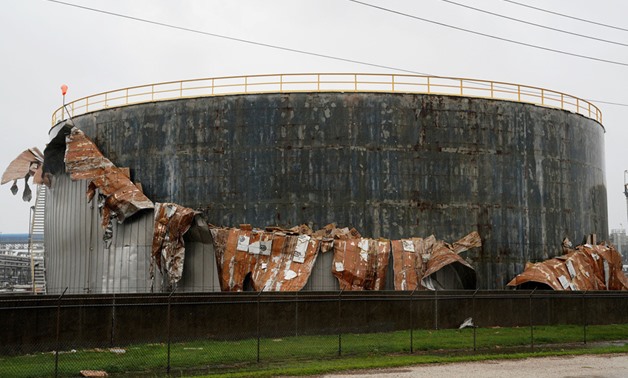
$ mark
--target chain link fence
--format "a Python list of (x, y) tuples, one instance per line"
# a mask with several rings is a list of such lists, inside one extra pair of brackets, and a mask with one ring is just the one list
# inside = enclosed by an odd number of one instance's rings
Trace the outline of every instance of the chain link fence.
[(593, 342), (628, 340), (628, 293), (615, 292), (477, 291), (437, 292), (409, 292), (175, 293), (147, 295), (123, 294), (1, 297), (0, 302), (0, 318), (4, 324), (0, 333), (0, 377), (74, 377), (104, 371), (110, 376), (139, 376), (196, 375), (247, 371), (267, 366), (297, 366), (305, 362), (364, 356), (453, 352), (458, 353), (481, 353), (499, 350), (536, 350), (557, 345), (580, 346)]

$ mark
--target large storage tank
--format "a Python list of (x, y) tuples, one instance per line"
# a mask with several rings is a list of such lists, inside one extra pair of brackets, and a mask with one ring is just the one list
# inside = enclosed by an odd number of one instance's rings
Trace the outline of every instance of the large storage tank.
[[(366, 236), (394, 239), (434, 234), (440, 239), (452, 241), (476, 229), (484, 242), (481, 250), (468, 256), (477, 270), (480, 289), (503, 288), (506, 282), (522, 271), (526, 262), (543, 260), (557, 253), (563, 237), (579, 242), (585, 234), (596, 233), (601, 240), (607, 237), (607, 209), (604, 164), (604, 131), (596, 109), (586, 102), (577, 103), (576, 112), (524, 102), (521, 96), (506, 100), (494, 98), (494, 83), (490, 84), (492, 98), (431, 93), (405, 93), (393, 85), (390, 90), (339, 91), (318, 88), (306, 92), (235, 94), (156, 101), (103, 109), (74, 116), (73, 123), (95, 141), (103, 153), (119, 167), (130, 167), (132, 181), (140, 182), (146, 195), (155, 202), (173, 202), (202, 211), (210, 224), (232, 226), (248, 222), (255, 226), (307, 224), (316, 229), (333, 222), (341, 226), (353, 226)], [(84, 188), (71, 195), (53, 195), (48, 198), (46, 250), (59, 267), (68, 265), (80, 255), (95, 256), (82, 264), (85, 276), (92, 270), (104, 287), (112, 276), (98, 267), (103, 260), (86, 225), (98, 222), (76, 217), (90, 217), (89, 205), (70, 205), (79, 199)], [(141, 219), (126, 225), (129, 235), (120, 240), (120, 249), (136, 250), (145, 267), (147, 241), (143, 229), (153, 229)], [(49, 287), (62, 288), (63, 269), (49, 265)], [(538, 102), (561, 101), (563, 109), (573, 98), (541, 91)], [(202, 259), (198, 259), (190, 269), (201, 269)], [(582, 104), (590, 111), (582, 116)], [(73, 213), (62, 209), (77, 208)]]

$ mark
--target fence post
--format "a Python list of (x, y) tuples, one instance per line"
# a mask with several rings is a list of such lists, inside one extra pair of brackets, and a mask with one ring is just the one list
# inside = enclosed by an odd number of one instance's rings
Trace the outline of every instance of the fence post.
[(434, 324), (435, 330), (438, 330), (438, 290), (435, 290), (434, 310)]
[(344, 290), (344, 286), (340, 291), (338, 297), (338, 319), (337, 323), (338, 331), (338, 356), (341, 356), (342, 350), (342, 342), (341, 333), (342, 335), (341, 328), (341, 296)]
[(587, 291), (585, 289), (585, 292), (583, 292), (582, 301), (582, 307), (583, 327), (583, 342), (586, 346), (587, 342), (587, 312), (586, 299), (586, 295)]
[(110, 341), (110, 347), (114, 347), (115, 329), (115, 322), (116, 304), (115, 293), (113, 293), (112, 308), (111, 324)]
[(167, 374), (170, 375), (171, 367), (171, 298), (175, 291), (177, 287), (173, 288), (168, 297), (167, 310)]
[(67, 286), (62, 293), (58, 298), (57, 314), (56, 331), (56, 337), (55, 360), (55, 377), (58, 377), (58, 361), (60, 345), (60, 318), (61, 300), (68, 288)]
[(410, 329), (410, 353), (413, 353), (413, 339), (414, 319), (414, 313), (413, 296), (415, 292), (418, 287), (418, 285), (417, 285), (410, 295), (410, 322), (411, 320)]
[(536, 290), (536, 288), (534, 288), (529, 297), (529, 315), (530, 329), (530, 333), (531, 349), (534, 350), (534, 338), (533, 329), (534, 331), (533, 324), (532, 301), (532, 296)]
[(257, 302), (256, 307), (257, 305), (256, 314), (257, 317), (256, 322), (256, 329), (257, 343), (256, 360), (258, 364), (260, 361), (260, 295), (262, 294), (262, 290), (261, 289), (257, 296)]
[(476, 313), (475, 308), (476, 310), (475, 302), (475, 298), (477, 293), (479, 289), (476, 289), (473, 294), (472, 299), (472, 313), (473, 341), (473, 350), (475, 353), (476, 349), (476, 332), (477, 326), (476, 324), (477, 320)]
[(298, 301), (299, 299), (298, 294), (299, 292), (297, 291), (299, 290), (295, 291), (295, 336), (298, 336)]

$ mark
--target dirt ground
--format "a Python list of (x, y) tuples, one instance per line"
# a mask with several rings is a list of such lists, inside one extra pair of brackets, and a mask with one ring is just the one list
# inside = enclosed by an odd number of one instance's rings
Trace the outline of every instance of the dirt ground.
[(348, 372), (324, 375), (321, 377), (338, 378), (354, 378), (358, 376), (369, 376), (395, 378), (416, 377), (445, 378), (455, 377), (474, 378), (502, 378), (510, 376), (520, 378), (574, 378), (578, 377), (599, 378), (628, 378), (628, 354), (610, 354), (608, 355), (590, 355), (532, 358), (520, 360), (501, 360), (461, 363), (413, 366), (391, 369), (380, 369)]

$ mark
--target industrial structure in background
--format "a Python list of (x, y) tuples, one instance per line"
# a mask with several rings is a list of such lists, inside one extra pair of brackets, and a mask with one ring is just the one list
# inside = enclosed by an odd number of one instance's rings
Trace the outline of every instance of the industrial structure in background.
[[(562, 239), (582, 240), (583, 235), (595, 234), (600, 241), (608, 238), (607, 204), (604, 165), (604, 130), (600, 111), (592, 103), (566, 94), (524, 85), (466, 79), (408, 75), (360, 74), (297, 74), (215, 78), (155, 84), (107, 92), (74, 101), (56, 111), (41, 168), (34, 154), (28, 172), (47, 186), (44, 225), (48, 292), (94, 293), (243, 290), (375, 290), (502, 289), (531, 262), (545, 261), (562, 253)], [(605, 255), (596, 272), (616, 266), (616, 251), (602, 246), (589, 256)], [(585, 278), (563, 273), (555, 288), (575, 289)], [(609, 288), (610, 282), (595, 282), (597, 288)]]
[[(28, 234), (0, 234), (0, 293), (19, 293), (34, 292), (40, 294), (45, 294), (44, 243), (43, 237), (36, 235), (32, 237)], [(31, 279), (35, 276), (35, 280)]]

